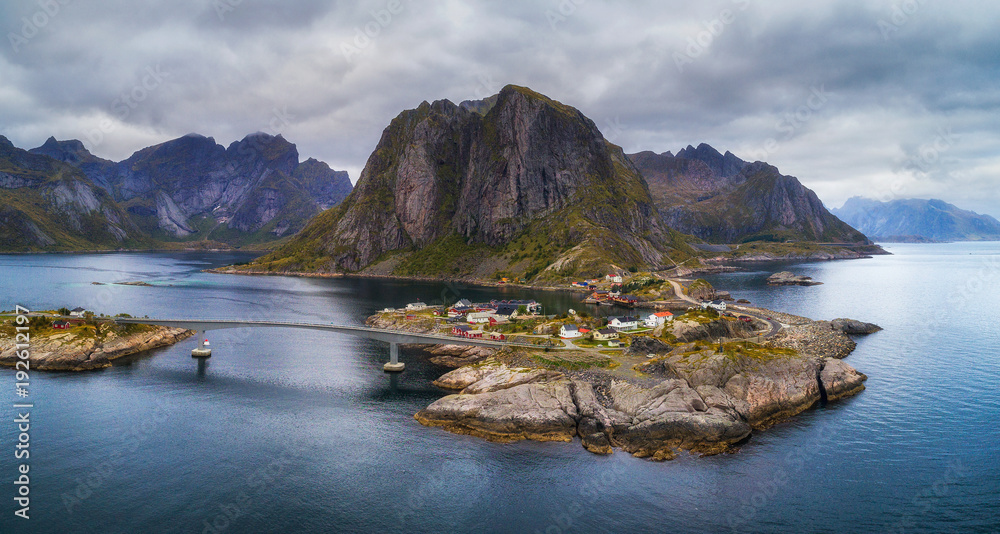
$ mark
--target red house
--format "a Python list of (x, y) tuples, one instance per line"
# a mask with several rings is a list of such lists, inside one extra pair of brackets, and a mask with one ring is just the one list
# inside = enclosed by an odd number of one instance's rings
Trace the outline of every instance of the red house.
[(65, 321), (56, 321), (52, 323), (52, 327), (55, 329), (68, 329), (72, 326), (69, 322)]
[(483, 334), (481, 330), (474, 330), (470, 327), (466, 325), (454, 325), (451, 331), (451, 334), (459, 337), (470, 338), (482, 338)]

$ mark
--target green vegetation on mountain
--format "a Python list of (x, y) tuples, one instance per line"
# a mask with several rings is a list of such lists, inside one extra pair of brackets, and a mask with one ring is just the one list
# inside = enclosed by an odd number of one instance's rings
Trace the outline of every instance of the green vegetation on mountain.
[(316, 218), (294, 239), (247, 268), (276, 271), (353, 272), (407, 276), (494, 278), (505, 276), (544, 280), (595, 274), (616, 268), (655, 268), (694, 254), (686, 237), (662, 225), (645, 182), (620, 148), (606, 141), (593, 123), (579, 111), (523, 87), (508, 86), (489, 100), (455, 105), (448, 101), (426, 102), (397, 116), (387, 127), (350, 196), (339, 207)]
[(630, 156), (647, 181), (665, 223), (673, 228), (713, 243), (741, 243), (764, 241), (780, 243), (804, 241), (809, 242), (863, 244), (870, 243), (865, 236), (829, 212), (815, 194), (793, 177), (780, 174), (776, 168), (763, 162), (747, 163), (728, 152), (721, 154), (705, 143), (695, 148), (689, 146), (676, 154), (644, 152)]
[(70, 165), (43, 155), (34, 154), (14, 147), (6, 138), (0, 137), (0, 251), (41, 251), (100, 250), (145, 247), (151, 247), (153, 243), (131, 221), (127, 215), (104, 190), (94, 184), (80, 171)]
[(50, 251), (169, 248), (256, 248), (281, 245), (318, 213), (339, 203), (352, 189), (346, 173), (331, 170), (325, 163), (312, 159), (299, 163), (296, 147), (279, 136), (256, 133), (223, 148), (208, 137), (192, 134), (138, 151), (127, 160), (117, 163), (95, 157), (78, 140), (58, 141), (50, 137), (42, 146), (28, 151), (17, 149), (5, 137), (0, 140), (0, 251)]

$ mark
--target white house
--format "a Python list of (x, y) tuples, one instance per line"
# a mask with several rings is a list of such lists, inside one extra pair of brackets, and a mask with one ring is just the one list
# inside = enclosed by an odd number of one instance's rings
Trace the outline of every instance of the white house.
[(608, 326), (619, 331), (626, 330), (632, 330), (638, 328), (638, 318), (633, 316), (612, 316), (614, 317), (609, 317)]
[(616, 273), (612, 273), (605, 276), (605, 280), (614, 283), (622, 283), (623, 281), (621, 274)]
[(408, 311), (418, 311), (426, 309), (428, 307), (425, 303), (421, 302), (411, 303), (407, 304), (405, 309)]
[(714, 300), (714, 301), (702, 303), (702, 307), (706, 309), (710, 308), (722, 312), (726, 311), (726, 302), (722, 300)]
[(645, 324), (647, 327), (654, 328), (664, 324), (674, 318), (672, 313), (668, 311), (664, 311), (662, 312), (658, 312), (651, 314), (645, 318)]
[(510, 304), (502, 304), (498, 305), (494, 314), (499, 318), (504, 320), (515, 319), (518, 315), (517, 306)]
[(560, 337), (564, 339), (580, 338), (583, 335), (579, 328), (575, 325), (563, 325), (560, 329)]
[(611, 328), (605, 328), (594, 331), (594, 339), (600, 341), (616, 339), (620, 336), (617, 331)]
[(495, 311), (489, 311), (471, 312), (466, 314), (466, 318), (467, 322), (471, 324), (484, 323), (489, 323), (491, 317), (496, 317)]
[(70, 316), (75, 317), (84, 317), (86, 313), (85, 309), (81, 307), (77, 307), (70, 311)]

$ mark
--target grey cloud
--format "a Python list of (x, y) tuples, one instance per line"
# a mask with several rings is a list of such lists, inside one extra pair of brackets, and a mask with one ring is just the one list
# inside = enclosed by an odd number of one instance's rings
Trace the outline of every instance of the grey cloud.
[[(993, 186), (1000, 163), (997, 155), (1000, 47), (994, 26), (1000, 7), (980, 2), (933, 3), (926, 0), (821, 1), (815, 2), (728, 0), (701, 3), (550, 0), (506, 2), (323, 1), (203, 0), (68, 3), (16, 51), (8, 39), (41, 9), (36, 1), (16, 0), (0, 5), (0, 29), (9, 37), (0, 44), (0, 132), (22, 147), (39, 146), (47, 137), (80, 138), (98, 155), (120, 160), (142, 146), (195, 131), (227, 143), (253, 131), (271, 129), (280, 114), (279, 131), (299, 146), (302, 157), (317, 157), (357, 175), (385, 127), (398, 112), (426, 100), (482, 98), (509, 83), (523, 84), (580, 109), (628, 151), (668, 151), (703, 141), (751, 160), (757, 154), (815, 189), (830, 206), (838, 205), (850, 196), (896, 190), (894, 194), (936, 196), (1000, 216), (1000, 197)], [(953, 129), (957, 140), (926, 166), (911, 163), (944, 127)], [(170, 74), (149, 90), (142, 85), (151, 67)], [(96, 144), (86, 135), (110, 120), (111, 127)], [(121, 96), (135, 90), (141, 98), (123, 112)], [(817, 89), (827, 95), (821, 105), (810, 99)], [(763, 149), (773, 138), (777, 149)]]

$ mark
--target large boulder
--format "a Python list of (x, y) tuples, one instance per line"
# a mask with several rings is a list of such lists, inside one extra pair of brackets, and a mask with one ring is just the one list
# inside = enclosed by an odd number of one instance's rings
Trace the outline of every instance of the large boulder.
[(713, 405), (708, 405), (697, 390), (690, 388), (684, 380), (667, 380), (651, 388), (643, 388), (620, 381), (613, 382), (609, 392), (615, 409), (632, 417), (631, 423), (624, 429), (615, 433), (615, 438), (623, 449), (639, 457), (650, 457), (655, 460), (672, 459), (679, 448), (704, 452), (720, 452), (747, 437), (752, 430), (750, 426), (733, 408), (713, 397)]
[(800, 275), (796, 275), (789, 271), (782, 271), (769, 276), (767, 280), (767, 285), (801, 285), (805, 286), (820, 285), (821, 282), (814, 281), (811, 277)]
[(571, 390), (571, 383), (568, 379), (548, 382), (523, 384), (508, 388), (476, 394), (456, 394), (443, 397), (417, 413), (415, 417), (422, 425), (442, 427), (452, 432), (477, 436), (492, 441), (507, 442), (529, 439), (540, 441), (570, 441), (576, 433), (578, 414)]
[(868, 377), (841, 360), (835, 359), (826, 359), (820, 375), (820, 382), (824, 387), (828, 402), (845, 397), (854, 395), (865, 389), (864, 382)]
[(874, 333), (883, 330), (880, 326), (872, 323), (868, 323), (852, 319), (842, 318), (831, 320), (830, 324), (831, 328), (850, 335), (865, 335)]

